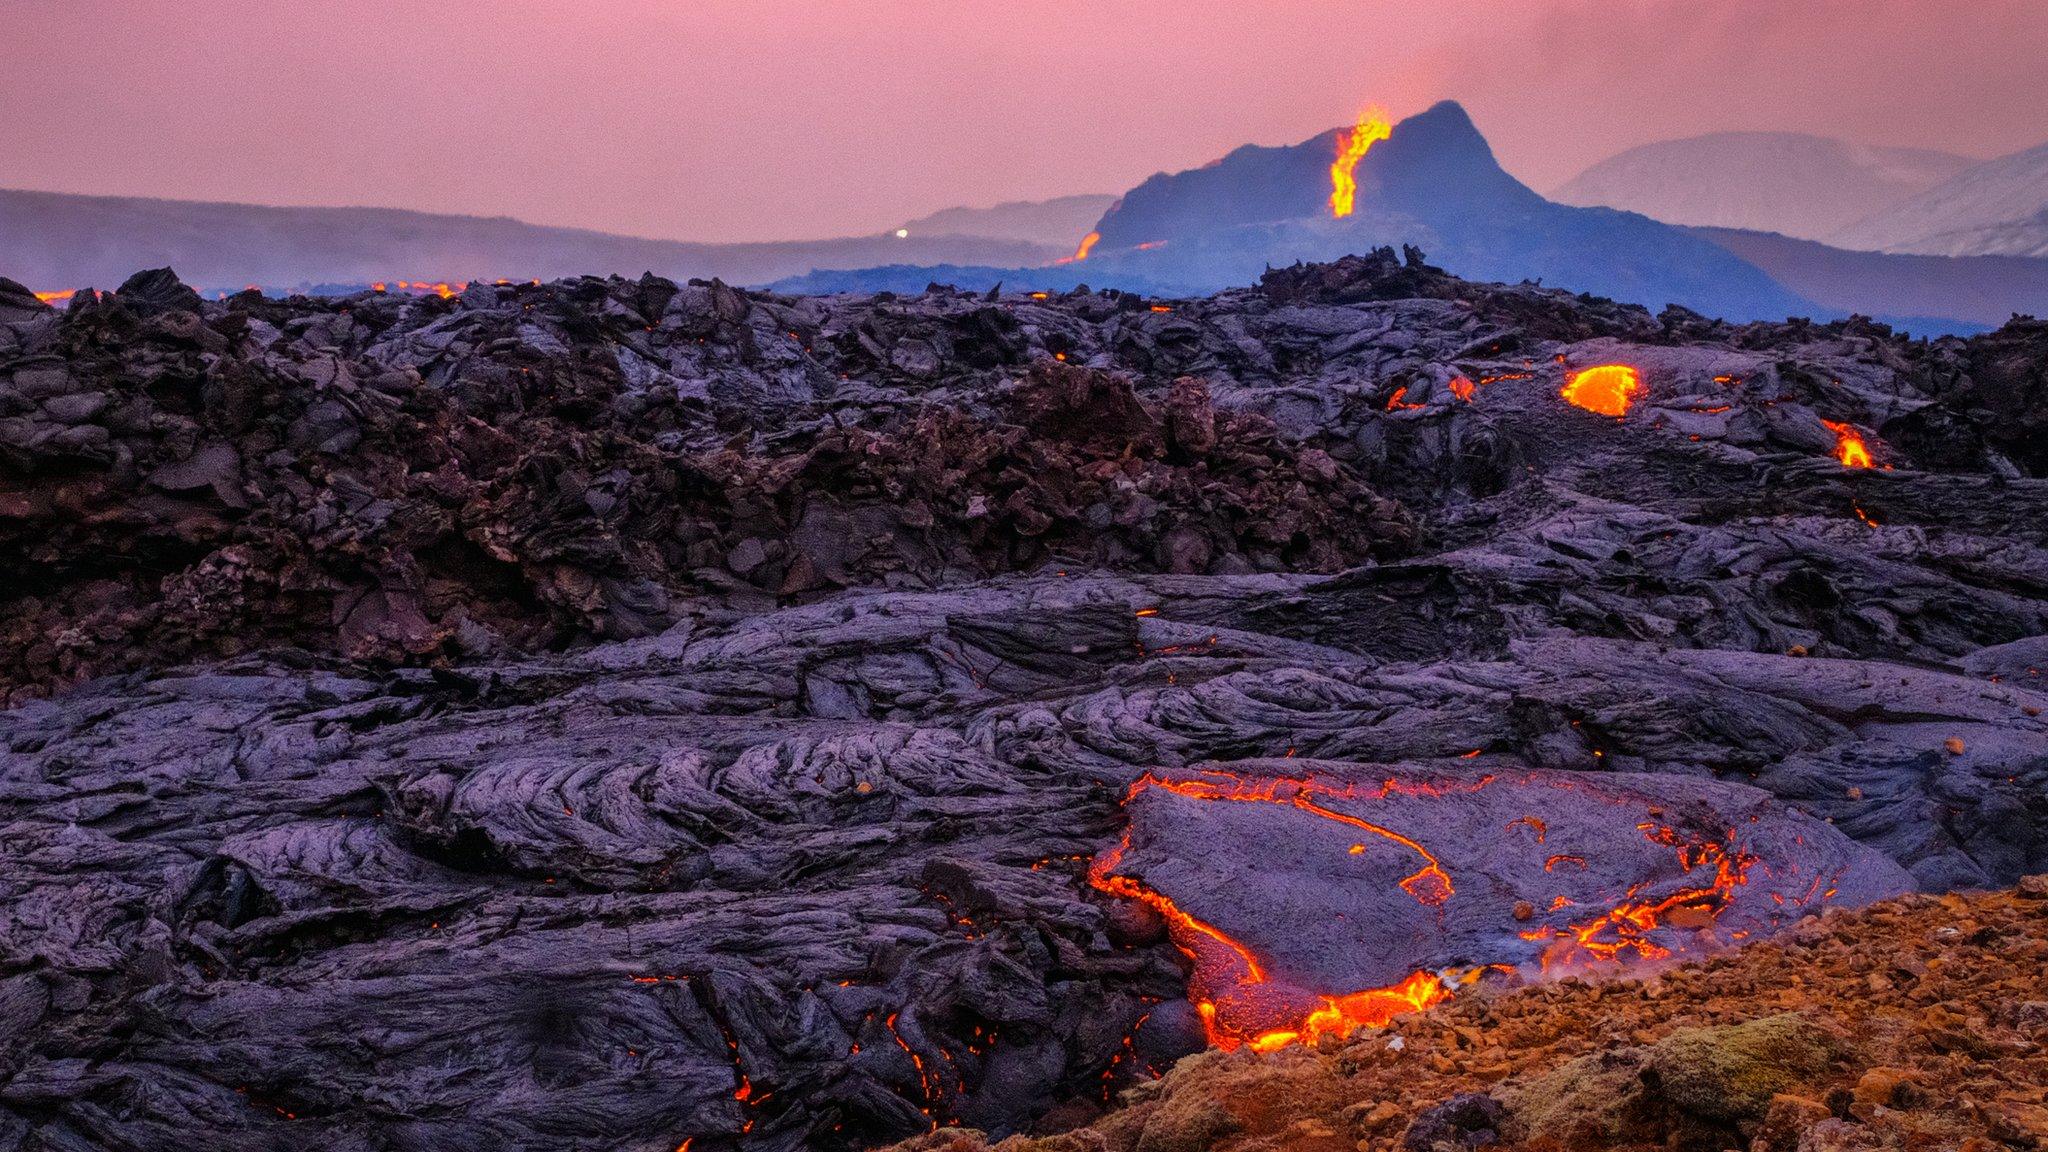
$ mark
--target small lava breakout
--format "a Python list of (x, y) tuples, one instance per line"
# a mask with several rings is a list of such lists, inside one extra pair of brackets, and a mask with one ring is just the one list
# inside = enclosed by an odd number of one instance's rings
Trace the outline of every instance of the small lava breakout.
[(1694, 954), (1775, 929), (1838, 899), (1855, 905), (1912, 888), (1905, 872), (1820, 823), (1780, 814), (1753, 788), (1610, 776), (1589, 777), (1515, 770), (1403, 771), (1362, 779), (1359, 767), (1290, 759), (1140, 778), (1124, 799), (1133, 830), (1089, 870), (1095, 887), (1156, 909), (1195, 968), (1190, 988), (1210, 1044), (1266, 1050), (1382, 1024), (1478, 983), (1609, 973)]

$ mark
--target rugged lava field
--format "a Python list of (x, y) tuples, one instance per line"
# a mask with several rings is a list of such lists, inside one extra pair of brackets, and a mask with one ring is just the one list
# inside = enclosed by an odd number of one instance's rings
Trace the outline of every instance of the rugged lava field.
[[(1106, 293), (789, 297), (647, 278), (472, 286), (455, 296), (201, 300), (164, 271), (53, 309), (5, 280), (0, 289), (0, 1126), (0, 1148), (829, 1150), (1070, 1130), (1046, 1151), (1600, 1140), (1706, 1148), (1778, 1130), (1930, 1148), (2038, 1140), (2040, 1004), (2003, 968), (1935, 1025), (1914, 989), (2040, 951), (2040, 893), (1939, 900), (2048, 869), (2048, 323), (1927, 344), (1866, 323), (1727, 325), (1534, 287), (1470, 284), (1383, 251), (1190, 301)], [(1669, 1046), (1757, 1043), (1815, 1079), (1722, 1114), (1673, 1100)], [(1553, 1073), (1635, 1091), (1606, 1128), (1529, 1103), (1570, 1097)], [(1887, 1120), (1961, 1086), (1975, 1104)], [(1742, 1018), (1761, 1031), (1679, 1039)], [(1866, 1092), (1871, 1067), (1913, 1075)]]

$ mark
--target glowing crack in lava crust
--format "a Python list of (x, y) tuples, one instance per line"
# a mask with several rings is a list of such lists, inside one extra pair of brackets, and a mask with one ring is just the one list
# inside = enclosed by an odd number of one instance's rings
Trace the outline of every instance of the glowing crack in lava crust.
[(1280, 760), (1146, 774), (1124, 796), (1130, 826), (1121, 843), (1094, 860), (1089, 881), (1105, 894), (1142, 903), (1160, 915), (1174, 944), (1192, 963), (1188, 994), (1213, 1046), (1267, 1050), (1373, 1025), (1425, 1008), (1481, 978), (1527, 978), (1661, 961), (1772, 930), (1826, 904), (1859, 903), (1910, 890), (1912, 881), (1895, 864), (1753, 788), (1706, 779), (1517, 770), (1492, 774)]
[(1337, 140), (1337, 155), (1330, 168), (1332, 190), (1328, 201), (1333, 217), (1341, 219), (1353, 215), (1357, 193), (1356, 168), (1375, 143), (1391, 138), (1392, 125), (1386, 113), (1375, 104), (1362, 112), (1352, 128), (1340, 134)]
[(1603, 365), (1585, 369), (1571, 375), (1561, 391), (1562, 398), (1580, 408), (1610, 417), (1621, 417), (1625, 415), (1635, 396), (1642, 388), (1641, 376), (1635, 368), (1625, 365)]

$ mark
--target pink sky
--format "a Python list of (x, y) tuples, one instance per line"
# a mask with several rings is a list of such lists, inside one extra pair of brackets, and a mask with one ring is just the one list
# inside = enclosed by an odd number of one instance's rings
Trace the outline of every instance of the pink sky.
[(1291, 143), (1348, 120), (1369, 99), (1408, 114), (1441, 97), (1463, 100), (1511, 170), (1543, 191), (1630, 144), (1721, 129), (1787, 129), (1990, 156), (2048, 141), (2048, 5), (2038, 0), (1021, 0), (1006, 5), (975, 0), (350, 0), (60, 0), (10, 5), (0, 46), (0, 187), (291, 204), (362, 204), (515, 216), (532, 221), (686, 239), (770, 239), (875, 232), (939, 207), (1125, 188), (1153, 172), (1199, 165), (1242, 143)]

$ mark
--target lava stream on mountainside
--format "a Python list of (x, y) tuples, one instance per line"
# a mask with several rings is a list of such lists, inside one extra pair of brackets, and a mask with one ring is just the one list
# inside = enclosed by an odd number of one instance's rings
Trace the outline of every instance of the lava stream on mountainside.
[(1894, 865), (1751, 788), (1709, 780), (1542, 772), (1432, 772), (1286, 760), (1144, 775), (1123, 799), (1131, 824), (1120, 845), (1098, 857), (1088, 875), (1097, 890), (1153, 908), (1192, 967), (1188, 989), (1211, 1045), (1267, 1050), (1376, 1025), (1433, 1003), (1482, 978), (1519, 979), (1664, 961), (1764, 933), (1828, 904), (1859, 903), (1910, 889), (1910, 880)]
[(1386, 113), (1376, 105), (1361, 112), (1353, 127), (1339, 134), (1337, 142), (1337, 155), (1330, 168), (1331, 190), (1329, 204), (1333, 218), (1341, 219), (1351, 215), (1355, 209), (1357, 189), (1356, 167), (1375, 144), (1391, 138), (1392, 124)]

